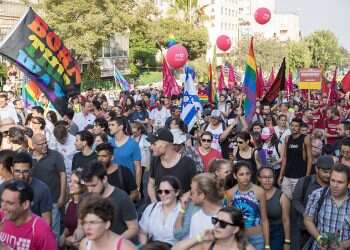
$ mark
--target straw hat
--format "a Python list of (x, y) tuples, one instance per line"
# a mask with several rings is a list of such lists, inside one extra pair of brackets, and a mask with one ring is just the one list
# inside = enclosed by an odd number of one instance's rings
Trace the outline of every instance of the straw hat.
[(5, 119), (0, 119), (0, 132), (3, 132), (1, 133), (8, 131), (12, 127), (20, 127), (22, 126), (16, 125), (15, 121), (11, 118), (3, 118)]

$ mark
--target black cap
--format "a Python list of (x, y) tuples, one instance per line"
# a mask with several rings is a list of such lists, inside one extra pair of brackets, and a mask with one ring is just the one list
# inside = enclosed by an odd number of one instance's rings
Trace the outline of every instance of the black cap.
[(170, 131), (170, 130), (165, 128), (161, 128), (156, 131), (156, 132), (149, 136), (147, 140), (153, 143), (158, 140), (161, 140), (166, 141), (170, 143), (173, 143), (174, 140), (173, 135)]
[(325, 170), (329, 170), (333, 167), (334, 163), (333, 157), (328, 155), (323, 155), (325, 156), (320, 156), (318, 160), (317, 161), (316, 165), (317, 167)]

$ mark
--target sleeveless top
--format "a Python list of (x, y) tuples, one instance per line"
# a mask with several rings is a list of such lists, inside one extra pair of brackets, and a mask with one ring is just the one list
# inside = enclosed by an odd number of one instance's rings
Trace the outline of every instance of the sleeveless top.
[[(117, 238), (115, 246), (115, 250), (122, 250), (121, 245), (122, 247), (123, 237), (121, 237), (120, 239), (119, 237), (119, 241)], [(87, 240), (86, 245), (86, 246), (85, 250), (93, 250), (92, 247), (92, 242), (91, 240)]]
[(282, 194), (282, 191), (281, 190), (276, 188), (276, 190), (272, 197), (268, 200), (267, 201), (267, 213), (270, 226), (271, 225), (275, 225), (282, 224), (282, 208), (280, 203), (280, 199)]
[(306, 161), (303, 158), (303, 148), (305, 135), (300, 135), (299, 137), (295, 138), (294, 139), (291, 135), (288, 139), (287, 146), (287, 160), (286, 164), (285, 177), (292, 178), (300, 178), (306, 175), (306, 171), (307, 167)]
[(255, 149), (252, 149), (252, 153), (250, 158), (245, 158), (241, 157), (240, 152), (238, 147), (237, 150), (235, 157), (237, 161), (246, 161), (250, 163), (252, 168), (252, 182), (256, 184), (257, 166), (255, 158)]
[(238, 187), (233, 188), (233, 195), (232, 206), (236, 208), (241, 210), (243, 214), (245, 226), (246, 229), (254, 227), (261, 224), (260, 205), (260, 203), (256, 196), (255, 192), (254, 192), (253, 188), (250, 188), (247, 192), (243, 192), (239, 191)]

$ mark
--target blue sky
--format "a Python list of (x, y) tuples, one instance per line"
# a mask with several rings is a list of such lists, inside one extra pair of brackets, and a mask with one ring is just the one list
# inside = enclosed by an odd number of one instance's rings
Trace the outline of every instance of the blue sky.
[(276, 0), (276, 8), (278, 12), (290, 12), (299, 13), (300, 19), (300, 24), (303, 36), (305, 36), (316, 30), (325, 29), (331, 30), (338, 38), (340, 45), (350, 50), (350, 37), (349, 26), (350, 4), (350, 0)]

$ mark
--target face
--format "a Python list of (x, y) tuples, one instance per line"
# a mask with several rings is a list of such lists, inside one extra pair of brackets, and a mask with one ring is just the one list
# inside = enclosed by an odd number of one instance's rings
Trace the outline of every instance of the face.
[(172, 204), (177, 201), (176, 200), (179, 193), (175, 190), (174, 189), (169, 183), (165, 181), (166, 182), (161, 182), (157, 191), (157, 194), (160, 199), (164, 205), (168, 205)]
[(109, 129), (111, 134), (114, 135), (120, 131), (122, 126), (119, 126), (117, 122), (115, 121), (111, 121), (107, 124), (109, 125)]
[(18, 100), (17, 102), (16, 100), (16, 105), (14, 106), (18, 109), (23, 109), (24, 107), (23, 101), (22, 100)]
[(4, 108), (6, 106), (7, 102), (6, 98), (1, 97), (0, 100), (0, 108)]
[(251, 171), (247, 168), (249, 167), (241, 167), (235, 175), (236, 178), (239, 185), (240, 184), (246, 186), (250, 184), (251, 178)]
[(231, 237), (238, 232), (239, 228), (235, 226), (231, 225), (233, 224), (230, 214), (229, 214), (225, 212), (219, 212), (216, 217), (213, 217), (216, 219), (212, 219), (212, 223), (214, 224), (214, 235), (216, 239), (226, 239)]
[(206, 149), (210, 149), (211, 147), (212, 139), (211, 137), (207, 135), (203, 135), (201, 138), (201, 146)]
[(71, 181), (69, 187), (70, 193), (73, 194), (77, 194), (81, 192), (81, 183), (79, 178), (76, 174), (72, 174), (71, 177)]
[(266, 115), (269, 114), (270, 114), (271, 110), (270, 106), (264, 105), (263, 108), (262, 113)]
[(265, 118), (265, 123), (266, 127), (272, 127), (273, 125), (272, 119), (271, 118), (267, 118), (266, 120)]
[(104, 132), (104, 129), (99, 125), (95, 123), (93, 129), (93, 134), (96, 135), (100, 134)]
[(32, 119), (31, 122), (31, 128), (35, 131), (41, 130), (41, 126), (42, 126), (40, 122), (36, 119)]
[(101, 137), (102, 136), (97, 135), (95, 138), (94, 143), (97, 147), (99, 145), (105, 142), (103, 140)]
[(105, 187), (105, 182), (104, 180), (100, 180), (98, 177), (94, 176), (93, 176), (92, 180), (84, 183), (89, 193), (103, 194)]
[(237, 144), (239, 148), (246, 148), (248, 145), (248, 141), (244, 141), (244, 139), (238, 137), (237, 140)]
[(257, 132), (257, 133), (261, 134), (262, 130), (263, 129), (259, 126), (257, 125), (253, 127), (253, 132)]
[(215, 172), (215, 176), (216, 175), (218, 179), (223, 180), (225, 180), (227, 176), (228, 176), (232, 174), (232, 168), (230, 164), (225, 164), (227, 163), (223, 164), (222, 164), (219, 169)]
[(29, 163), (15, 163), (12, 169), (12, 174), (13, 172), (14, 179), (19, 180), (21, 180), (29, 183), (31, 178), (31, 168)]
[(76, 150), (81, 151), (82, 151), (84, 147), (84, 143), (81, 139), (80, 135), (76, 135), (75, 140), (75, 144)]
[(35, 151), (40, 154), (46, 154), (48, 149), (47, 141), (45, 137), (42, 137), (37, 140), (38, 141), (33, 141), (33, 147), (34, 151)]
[(323, 183), (329, 183), (330, 179), (330, 170), (326, 170), (321, 168), (316, 168), (316, 172), (318, 177), (320, 178)]
[(16, 221), (26, 209), (28, 209), (29, 205), (29, 201), (27, 201), (21, 204), (20, 201), (19, 196), (20, 196), (19, 192), (13, 191), (6, 189), (5, 189), (2, 194), (1, 201), (1, 208), (4, 213), (6, 218), (12, 221)]
[(291, 126), (291, 130), (292, 134), (299, 134), (300, 132), (300, 124), (296, 122), (292, 122)]
[(287, 118), (283, 116), (281, 118), (280, 116), (279, 122), (279, 126), (282, 127), (286, 127), (287, 125)]
[(113, 156), (106, 150), (102, 150), (98, 152), (97, 153), (98, 161), (100, 161), (105, 167), (106, 168), (110, 166)]
[(159, 156), (164, 155), (166, 151), (168, 146), (169, 146), (169, 143), (161, 140), (158, 140), (154, 142), (151, 146), (151, 148), (153, 152), (153, 156)]
[(219, 99), (220, 97), (220, 102), (224, 102), (225, 100), (226, 99), (224, 95), (220, 95)]
[(342, 196), (347, 192), (348, 184), (347, 175), (344, 173), (334, 171), (331, 173), (330, 180), (330, 188), (332, 196), (337, 198)]
[(321, 140), (312, 140), (312, 154), (315, 158), (316, 157), (320, 156), (322, 152), (322, 148), (323, 144)]
[(86, 102), (84, 106), (84, 113), (88, 113), (91, 112), (91, 114), (94, 110), (94, 107), (92, 103), (90, 102)]
[(210, 120), (213, 125), (218, 125), (220, 122), (219, 118), (217, 117), (211, 117)]
[(104, 222), (101, 218), (94, 214), (87, 214), (82, 222), (83, 226), (83, 229), (86, 236), (89, 240), (96, 240), (102, 237), (106, 232), (109, 228), (111, 224), (110, 222)]
[(342, 157), (346, 160), (350, 160), (350, 147), (345, 145), (341, 145), (341, 153)]
[(337, 132), (339, 137), (341, 137), (345, 136), (345, 129), (344, 124), (338, 124), (337, 127)]
[(273, 186), (274, 178), (273, 173), (271, 169), (265, 169), (261, 171), (259, 176), (258, 177), (259, 182), (260, 182), (263, 189), (266, 190), (270, 190)]
[(191, 192), (190, 190), (191, 197), (191, 201), (196, 205), (200, 206), (203, 202), (204, 198), (205, 198), (203, 193), (199, 190), (198, 185), (196, 182), (192, 181), (191, 186)]

